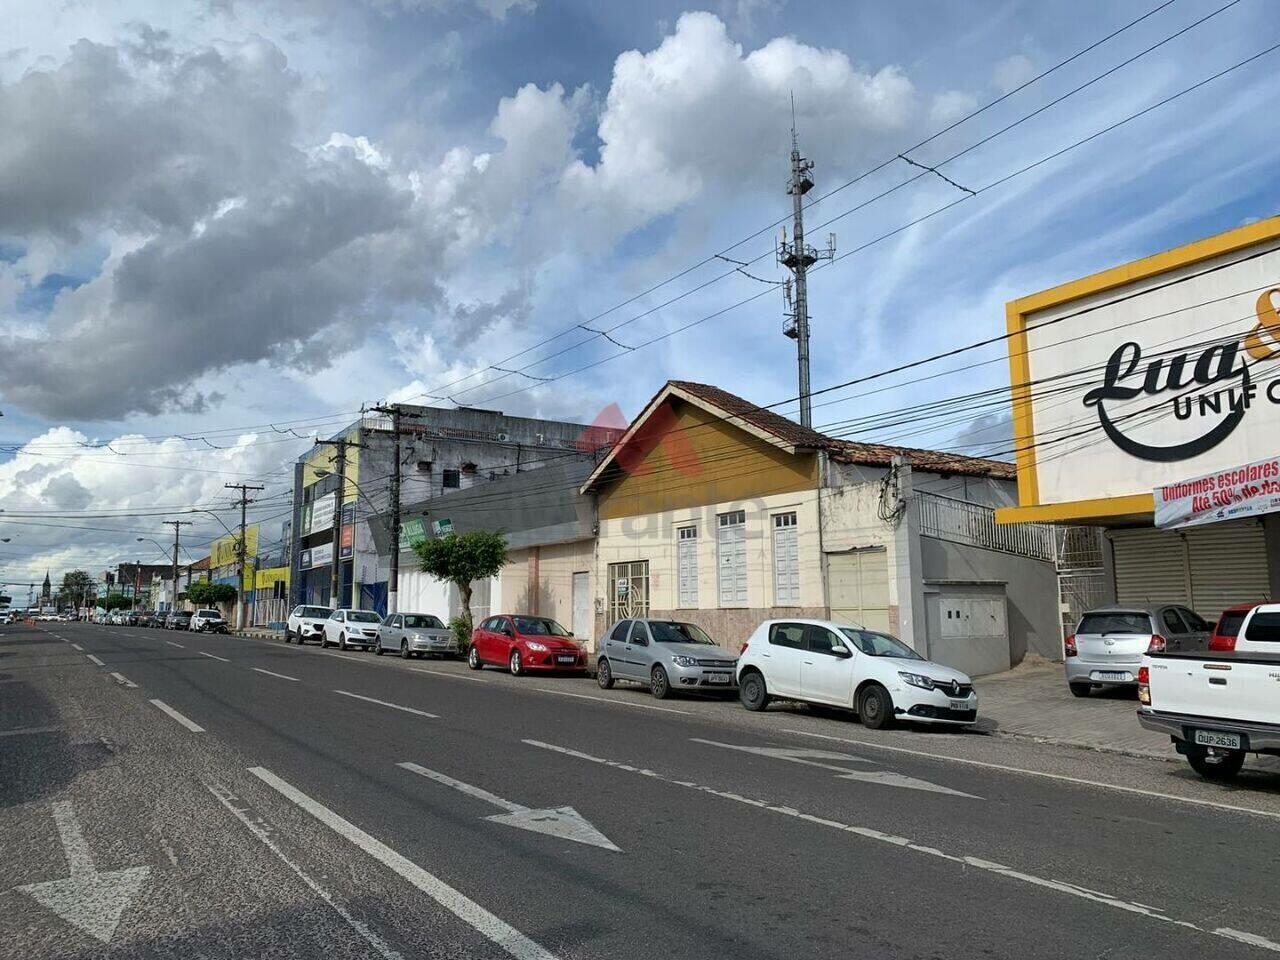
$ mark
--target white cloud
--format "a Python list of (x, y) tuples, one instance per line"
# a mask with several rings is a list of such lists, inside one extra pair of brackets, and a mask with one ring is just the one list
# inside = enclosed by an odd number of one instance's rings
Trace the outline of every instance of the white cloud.
[(1036, 73), (1035, 67), (1029, 57), (1023, 54), (1015, 54), (1000, 61), (995, 67), (993, 73), (993, 80), (998, 90), (1002, 93), (1008, 93), (1029, 81)]

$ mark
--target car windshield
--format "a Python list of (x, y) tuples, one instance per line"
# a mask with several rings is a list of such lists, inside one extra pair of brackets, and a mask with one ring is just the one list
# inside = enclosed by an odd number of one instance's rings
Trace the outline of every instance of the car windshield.
[(203, 618), (220, 618), (221, 616), (220, 612), (216, 610), (209, 610), (207, 609), (198, 611), (198, 615)]
[(189, 611), (181, 611), (173, 614), (176, 618), (183, 619), (188, 619), (192, 617), (193, 613)]
[(849, 638), (862, 653), (870, 656), (899, 658), (913, 660), (923, 660), (921, 656), (901, 641), (890, 635), (877, 632), (841, 627), (842, 632)]
[(522, 617), (513, 617), (517, 631), (522, 635), (568, 637), (570, 633), (557, 622), (548, 618)]
[(1223, 613), (1215, 629), (1216, 635), (1224, 637), (1234, 637), (1238, 636), (1240, 628), (1247, 614), (1247, 611), (1229, 611)]
[(331, 612), (329, 608), (321, 607), (314, 607), (308, 606), (301, 609), (298, 614), (300, 617), (321, 618), (327, 618)]
[(1151, 634), (1152, 630), (1149, 615), (1144, 612), (1102, 612), (1084, 614), (1076, 630), (1076, 634), (1095, 634), (1102, 635), (1120, 633)]
[(370, 623), (381, 623), (381, 618), (375, 613), (363, 611), (350, 611), (347, 615), (347, 620), (351, 622)]
[(661, 643), (686, 643), (714, 645), (712, 640), (695, 624), (676, 622), (649, 621), (649, 628), (655, 641)]
[(412, 629), (442, 629), (444, 626), (438, 617), (431, 615), (406, 615), (404, 618), (404, 627)]
[(1250, 621), (1244, 638), (1249, 641), (1272, 642), (1280, 642), (1280, 612), (1257, 612)]

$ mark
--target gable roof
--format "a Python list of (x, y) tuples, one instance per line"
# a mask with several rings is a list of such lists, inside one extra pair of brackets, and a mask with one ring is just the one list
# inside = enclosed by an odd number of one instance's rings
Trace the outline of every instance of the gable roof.
[(630, 443), (656, 408), (672, 396), (681, 398), (713, 413), (722, 419), (792, 454), (822, 450), (838, 462), (871, 466), (890, 466), (894, 457), (900, 457), (913, 468), (941, 474), (987, 476), (999, 479), (1015, 479), (1016, 469), (1014, 463), (947, 452), (848, 440), (826, 435), (715, 386), (691, 381), (672, 380), (666, 383), (650, 401), (588, 477), (581, 488), (584, 493), (594, 487), (625, 446)]

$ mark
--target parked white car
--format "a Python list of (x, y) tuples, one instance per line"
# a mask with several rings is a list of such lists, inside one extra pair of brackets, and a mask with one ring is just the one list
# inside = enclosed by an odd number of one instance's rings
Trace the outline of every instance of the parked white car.
[(755, 630), (740, 654), (737, 670), (740, 700), (748, 710), (763, 710), (772, 698), (790, 699), (856, 710), (864, 725), (873, 729), (888, 727), (897, 719), (936, 724), (973, 724), (977, 717), (977, 697), (971, 678), (959, 671), (924, 659), (899, 640), (884, 633), (826, 620), (767, 620)]
[(300, 645), (309, 640), (316, 640), (323, 643), (325, 624), (333, 611), (328, 607), (308, 605), (300, 605), (294, 608), (287, 620), (284, 639), (286, 643), (297, 641)]
[(367, 652), (378, 643), (382, 619), (376, 611), (342, 608), (331, 612), (324, 625), (324, 631), (321, 641), (322, 648), (334, 645), (345, 651), (353, 647), (360, 647)]
[(225, 633), (225, 620), (217, 609), (205, 608), (207, 609), (198, 609), (192, 617), (188, 625), (188, 630), (196, 632), (212, 631), (220, 629)]
[(1273, 655), (1280, 655), (1280, 603), (1264, 603), (1256, 606), (1249, 612), (1241, 626), (1235, 639), (1234, 650), (1241, 653), (1259, 653)]

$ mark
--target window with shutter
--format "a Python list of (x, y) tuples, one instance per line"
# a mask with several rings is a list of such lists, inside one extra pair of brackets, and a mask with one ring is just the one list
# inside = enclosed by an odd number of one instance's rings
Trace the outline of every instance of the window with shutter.
[(717, 534), (719, 601), (721, 606), (745, 606), (747, 602), (747, 574), (745, 528), (745, 511), (740, 510), (719, 515)]
[(678, 603), (681, 608), (696, 608), (698, 604), (698, 564), (697, 551), (698, 543), (696, 526), (688, 526), (677, 529), (678, 546), (677, 561)]
[(788, 512), (773, 516), (773, 551), (775, 606), (791, 606), (798, 605), (800, 601), (800, 578), (798, 548), (797, 516), (795, 512)]

